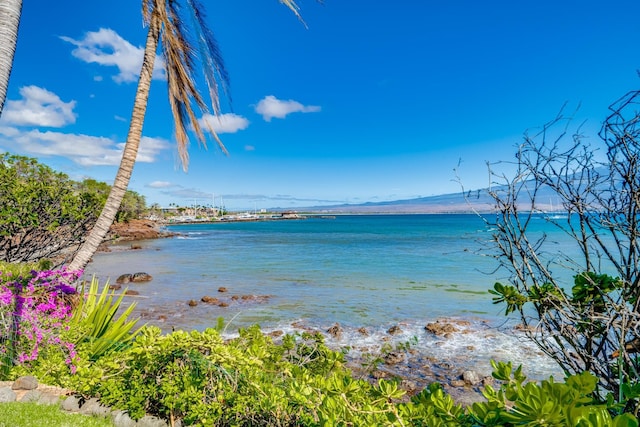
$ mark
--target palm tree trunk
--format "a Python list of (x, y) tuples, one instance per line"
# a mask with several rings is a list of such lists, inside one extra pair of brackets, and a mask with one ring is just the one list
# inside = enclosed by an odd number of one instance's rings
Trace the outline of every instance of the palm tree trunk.
[(22, 4), (22, 0), (0, 0), (0, 114), (1, 116), (6, 98), (9, 80), (12, 68), (14, 55), (17, 42), (19, 24), (20, 20)]
[(139, 80), (128, 134), (123, 154), (114, 182), (104, 207), (93, 228), (71, 262), (68, 266), (69, 270), (79, 270), (84, 268), (96, 251), (98, 247), (103, 241), (116, 216), (127, 189), (136, 159), (140, 143), (149, 94), (156, 52), (159, 43), (160, 23), (158, 19), (151, 19), (146, 43), (143, 63)]

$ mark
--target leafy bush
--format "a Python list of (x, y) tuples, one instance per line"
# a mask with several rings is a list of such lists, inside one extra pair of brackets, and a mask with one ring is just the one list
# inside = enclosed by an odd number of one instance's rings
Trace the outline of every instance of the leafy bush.
[(51, 258), (61, 256), (71, 247), (81, 242), (87, 232), (93, 225), (101, 208), (97, 199), (77, 190), (76, 183), (63, 174), (57, 172), (31, 158), (0, 153), (0, 260), (11, 262), (25, 262), (36, 261), (45, 257)]
[(353, 378), (344, 367), (342, 354), (327, 349), (320, 335), (306, 334), (284, 337), (282, 344), (276, 344), (256, 326), (242, 331), (239, 337), (225, 342), (216, 330), (184, 332), (179, 331), (163, 336), (157, 327), (144, 327), (130, 348), (104, 355), (94, 363), (83, 363), (72, 378), (72, 386), (86, 395), (99, 396), (104, 403), (127, 411), (135, 419), (148, 413), (160, 416), (172, 422), (179, 420), (185, 425), (318, 426), (377, 425), (416, 426), (482, 426), (513, 425), (638, 426), (636, 418), (630, 414), (610, 415), (620, 408), (602, 404), (592, 398), (596, 380), (590, 373), (569, 377), (565, 383), (556, 383), (551, 379), (540, 384), (526, 383), (520, 369), (513, 372), (510, 364), (494, 363), (494, 376), (503, 382), (498, 390), (486, 386), (484, 394), (488, 401), (465, 408), (455, 403), (437, 383), (407, 401), (396, 381), (382, 380), (375, 384)]
[[(108, 184), (89, 179), (79, 182), (73, 181), (65, 174), (57, 172), (33, 158), (4, 153), (0, 153), (0, 260), (13, 263), (22, 262), (36, 262), (44, 258), (51, 258), (58, 267), (75, 251), (95, 222), (106, 201), (110, 188)], [(145, 197), (135, 192), (127, 190), (122, 204), (117, 214), (117, 221), (127, 221), (141, 216), (146, 210)]]
[(611, 413), (615, 411), (615, 407), (600, 402), (594, 399), (594, 394), (598, 380), (593, 374), (586, 372), (568, 377), (565, 383), (557, 383), (551, 378), (540, 383), (525, 383), (526, 378), (522, 373), (520, 367), (514, 371), (511, 364), (491, 362), (494, 369), (493, 376), (502, 382), (500, 389), (495, 391), (490, 385), (485, 388), (483, 394), (487, 399), (487, 403), (474, 403), (470, 412), (475, 421), (485, 426), (524, 425), (559, 425), (588, 427), (613, 426), (638, 426), (638, 421), (632, 414), (626, 413), (612, 417)]

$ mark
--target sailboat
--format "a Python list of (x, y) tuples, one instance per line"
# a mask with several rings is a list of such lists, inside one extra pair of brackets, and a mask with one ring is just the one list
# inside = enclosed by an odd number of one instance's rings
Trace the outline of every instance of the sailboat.
[(558, 211), (554, 210), (553, 205), (552, 199), (550, 197), (550, 208), (546, 216), (547, 219), (551, 219), (555, 220), (560, 219), (567, 219), (568, 217), (567, 213), (564, 211)]

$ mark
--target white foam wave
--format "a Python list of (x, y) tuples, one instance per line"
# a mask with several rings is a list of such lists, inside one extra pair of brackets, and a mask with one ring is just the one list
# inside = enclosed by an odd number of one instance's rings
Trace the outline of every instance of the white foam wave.
[[(563, 375), (556, 363), (539, 349), (520, 332), (510, 329), (501, 330), (482, 321), (470, 323), (448, 319), (457, 331), (441, 336), (425, 330), (425, 323), (415, 322), (406, 322), (385, 327), (369, 328), (365, 331), (361, 329), (344, 327), (338, 337), (325, 332), (327, 346), (331, 348), (345, 350), (347, 359), (358, 360), (367, 354), (372, 355), (387, 353), (394, 350), (409, 350), (412, 359), (420, 361), (446, 365), (453, 371), (474, 370), (484, 376), (490, 376), (492, 371), (490, 360), (510, 362), (516, 367), (522, 364), (524, 373), (531, 380), (539, 381), (552, 375), (557, 379), (562, 379)], [(280, 330), (285, 333), (300, 332), (302, 328), (290, 325), (284, 325)], [(391, 335), (388, 330), (393, 326), (399, 326), (399, 332)]]

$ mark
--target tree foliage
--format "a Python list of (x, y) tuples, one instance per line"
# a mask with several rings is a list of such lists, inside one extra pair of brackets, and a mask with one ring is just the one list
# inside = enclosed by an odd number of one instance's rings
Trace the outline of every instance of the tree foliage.
[(64, 254), (70, 248), (79, 243), (93, 224), (101, 208), (100, 199), (93, 193), (80, 190), (77, 184), (62, 173), (56, 172), (44, 164), (38, 163), (35, 159), (3, 153), (0, 157), (0, 259), (9, 262), (28, 262), (46, 258), (54, 258)]
[[(2, 153), (0, 157), (0, 261), (13, 262), (31, 262), (46, 258), (54, 259), (60, 264), (63, 258), (70, 255), (94, 224), (110, 190), (110, 186), (105, 183), (90, 179), (79, 182), (71, 180), (67, 175), (55, 171), (32, 158)], [(127, 191), (124, 202), (117, 216), (119, 221), (126, 221), (139, 217), (146, 211), (145, 198), (134, 191)]]
[[(492, 291), (496, 303), (506, 304), (506, 313), (516, 312), (532, 339), (568, 373), (575, 374), (590, 370), (599, 380), (598, 394), (603, 399), (607, 394), (618, 401), (625, 401), (631, 410), (637, 410), (638, 379), (640, 340), (640, 114), (638, 110), (640, 90), (627, 94), (610, 107), (612, 113), (605, 121), (599, 134), (599, 146), (588, 144), (579, 129), (570, 134), (571, 119), (560, 115), (534, 136), (526, 135), (516, 155), (514, 179), (495, 173), (495, 167), (491, 167), (493, 182), (489, 192), (495, 202), (497, 214), (495, 220), (488, 221), (494, 231), (492, 248), (501, 265), (509, 274), (509, 284), (497, 283)], [(557, 242), (550, 241), (547, 235), (533, 230), (542, 218), (562, 230), (573, 244), (571, 251), (553, 249)], [(550, 197), (560, 201), (567, 218), (557, 219), (544, 212)]]

